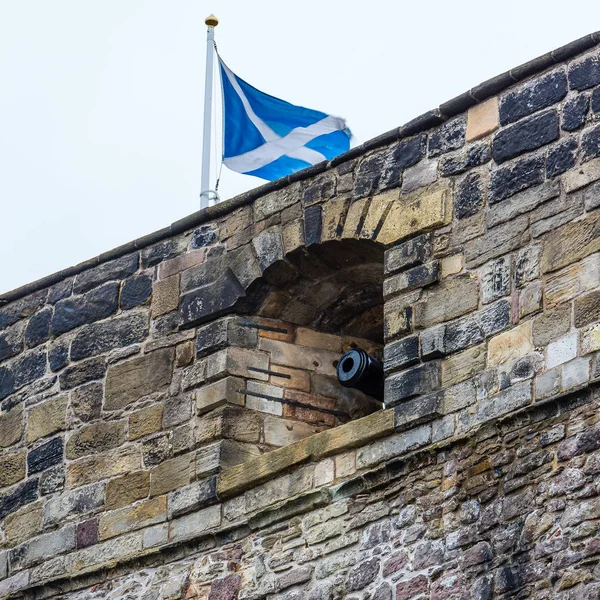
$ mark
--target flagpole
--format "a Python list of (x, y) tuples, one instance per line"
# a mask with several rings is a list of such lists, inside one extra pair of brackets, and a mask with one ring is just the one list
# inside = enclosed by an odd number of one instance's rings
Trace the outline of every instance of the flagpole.
[(200, 209), (208, 207), (210, 192), (210, 168), (211, 158), (210, 154), (211, 134), (212, 100), (214, 53), (214, 29), (218, 24), (218, 19), (212, 14), (204, 20), (207, 27), (207, 49), (206, 56), (205, 89), (204, 114), (203, 133), (202, 165), (201, 178)]

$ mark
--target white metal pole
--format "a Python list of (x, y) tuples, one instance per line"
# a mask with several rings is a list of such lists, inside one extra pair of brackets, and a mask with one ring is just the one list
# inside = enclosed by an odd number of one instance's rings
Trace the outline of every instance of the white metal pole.
[(206, 60), (204, 114), (203, 133), (202, 163), (201, 180), (200, 207), (202, 209), (208, 207), (210, 192), (210, 172), (211, 158), (210, 154), (211, 136), (212, 98), (214, 56), (214, 29), (218, 24), (218, 19), (212, 14), (204, 20), (207, 27), (207, 43)]

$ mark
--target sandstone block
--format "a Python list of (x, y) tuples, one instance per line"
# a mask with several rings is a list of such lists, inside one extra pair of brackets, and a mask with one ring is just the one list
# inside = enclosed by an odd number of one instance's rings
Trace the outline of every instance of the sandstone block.
[(300, 202), (302, 197), (302, 191), (300, 183), (294, 183), (280, 190), (275, 191), (260, 197), (255, 202), (253, 206), (254, 212), (254, 219), (258, 221), (262, 220), (276, 213), (280, 212), (287, 207)]
[(310, 392), (310, 374), (306, 371), (278, 365), (272, 364), (271, 367), (272, 372), (269, 379), (269, 382), (280, 387), (295, 389), (306, 392)]
[(27, 458), (28, 475), (31, 475), (35, 473), (40, 472), (63, 461), (64, 445), (62, 438), (57, 437), (29, 451)]
[[(335, 368), (332, 364), (339, 359), (339, 353), (325, 350), (303, 347), (278, 341), (261, 338), (259, 341), (259, 349), (265, 352), (269, 353), (271, 362), (278, 364), (315, 372), (327, 375), (335, 376)], [(258, 378), (255, 373), (253, 377)]]
[(102, 514), (99, 519), (99, 524), (98, 531), (100, 540), (104, 540), (122, 534), (162, 522), (166, 520), (167, 516), (167, 496), (162, 496)]
[(214, 476), (202, 481), (196, 482), (185, 487), (174, 491), (169, 494), (169, 514), (171, 518), (175, 518), (187, 513), (200, 509), (217, 502), (216, 485), (216, 477)]
[(387, 377), (385, 381), (385, 406), (393, 406), (402, 400), (417, 395), (421, 395), (431, 393), (439, 388), (441, 379), (440, 370), (440, 365), (436, 362), (429, 362)]
[(344, 219), (350, 203), (350, 198), (341, 198), (330, 200), (325, 204), (322, 217), (323, 221), (322, 226), (322, 242), (340, 239), (343, 232)]
[(402, 194), (408, 194), (414, 191), (432, 184), (438, 179), (438, 162), (433, 160), (428, 160), (419, 162), (415, 166), (407, 168), (402, 175)]
[(160, 431), (162, 427), (163, 411), (163, 405), (158, 403), (134, 412), (129, 415), (129, 439), (134, 440), (147, 435)]
[(207, 252), (206, 248), (202, 248), (195, 250), (191, 250), (186, 253), (166, 261), (160, 263), (158, 269), (158, 279), (163, 280), (168, 278), (190, 268), (201, 264), (205, 262)]
[(141, 454), (140, 449), (134, 446), (130, 446), (88, 457), (71, 462), (67, 466), (66, 481), (67, 487), (73, 488), (93, 482), (141, 469)]
[(482, 280), (481, 287), (483, 304), (487, 304), (509, 294), (511, 282), (511, 262), (510, 257), (502, 257), (486, 264), (482, 270)]
[(600, 214), (593, 213), (585, 218), (562, 226), (544, 237), (544, 246), (541, 258), (541, 271), (545, 273), (556, 270), (581, 259), (600, 250)]
[(197, 450), (196, 458), (196, 477), (202, 478), (212, 474), (220, 470), (225, 469), (245, 462), (261, 453), (255, 445), (229, 440), (220, 440)]
[(282, 403), (277, 400), (283, 398), (283, 388), (278, 387), (255, 381), (249, 381), (245, 393), (246, 398), (245, 403), (249, 409), (280, 416), (283, 414), (283, 410)]
[(158, 496), (184, 486), (190, 483), (194, 470), (193, 453), (189, 453), (163, 462), (159, 465), (151, 470), (150, 475), (150, 497)]
[(484, 343), (449, 357), (442, 361), (441, 366), (441, 384), (443, 388), (451, 387), (469, 378), (479, 374), (485, 369), (486, 353), (486, 348)]
[(244, 396), (237, 390), (243, 390), (245, 386), (244, 380), (236, 377), (227, 377), (214, 383), (206, 385), (196, 390), (195, 395), (197, 414), (203, 414), (227, 403), (236, 404), (242, 406), (244, 405)]
[[(303, 421), (311, 424), (333, 426), (335, 425), (335, 416), (322, 411), (327, 410), (335, 409), (336, 403), (334, 399), (320, 396), (286, 388), (284, 395), (286, 401), (301, 404), (305, 406), (299, 406), (292, 404), (283, 404), (283, 417)], [(313, 409), (308, 407), (315, 407)]]
[(125, 440), (125, 421), (106, 421), (93, 423), (85, 426), (70, 435), (66, 447), (66, 457), (70, 459), (76, 459), (90, 454), (115, 448), (123, 444)]
[(394, 202), (377, 236), (377, 241), (385, 245), (391, 244), (404, 238), (426, 230), (448, 224), (452, 217), (452, 203), (449, 190), (442, 188), (434, 190), (427, 190)]
[(585, 329), (581, 333), (581, 354), (583, 355), (600, 350), (600, 323), (597, 323)]
[(7, 412), (0, 414), (0, 447), (7, 447), (16, 443), (20, 440), (22, 435), (23, 412), (23, 406), (21, 403)]
[(32, 478), (15, 486), (8, 492), (0, 495), (0, 519), (16, 511), (20, 508), (36, 500), (38, 496), (38, 489), (39, 483), (38, 479)]
[(523, 407), (529, 404), (532, 400), (531, 381), (524, 381), (480, 401), (479, 407), (476, 417), (476, 421), (483, 422), (492, 419)]
[(121, 409), (129, 404), (142, 397), (162, 390), (171, 383), (172, 376), (174, 353), (173, 349), (165, 348), (109, 367), (106, 382), (106, 397), (104, 409), (109, 410)]
[(356, 458), (356, 465), (357, 469), (368, 468), (387, 460), (393, 457), (400, 456), (407, 452), (423, 446), (429, 443), (431, 438), (431, 425), (425, 425), (403, 433), (396, 434), (387, 438), (377, 441), (370, 445), (359, 449)]
[(434, 261), (426, 264), (417, 266), (396, 275), (391, 276), (384, 280), (383, 292), (386, 299), (394, 295), (404, 292), (404, 293), (436, 283), (439, 279), (440, 273), (440, 266), (438, 261)]
[(149, 493), (150, 481), (150, 473), (147, 471), (138, 471), (109, 480), (106, 486), (106, 509), (109, 510), (132, 504), (136, 501), (147, 497)]
[(444, 278), (448, 277), (452, 275), (460, 273), (463, 269), (464, 265), (464, 257), (460, 254), (456, 254), (445, 258), (441, 260), (441, 277)]
[(199, 511), (179, 518), (171, 521), (169, 528), (169, 541), (172, 543), (195, 537), (211, 529), (218, 527), (221, 523), (221, 506), (217, 505), (203, 509)]
[(544, 284), (544, 296), (546, 308), (550, 308), (555, 305), (568, 301), (577, 295), (580, 287), (579, 282), (579, 277), (581, 269), (580, 264), (575, 264), (569, 266), (562, 270), (548, 276)]
[(491, 338), (488, 345), (488, 367), (500, 365), (527, 355), (533, 352), (532, 333), (532, 322), (528, 321), (520, 325)]
[(541, 310), (542, 306), (542, 283), (539, 281), (535, 281), (525, 286), (521, 291), (519, 295), (519, 316), (520, 318)]
[(467, 116), (466, 142), (479, 139), (495, 131), (499, 126), (499, 121), (498, 98), (494, 97), (469, 109)]
[(224, 438), (236, 440), (241, 442), (258, 443), (260, 436), (260, 419), (256, 412), (229, 405), (226, 405), (209, 413), (199, 420), (196, 432), (196, 441), (198, 444)]
[(534, 346), (539, 347), (545, 346), (566, 334), (569, 330), (571, 326), (571, 306), (567, 304), (563, 304), (551, 309), (536, 317), (533, 321), (532, 333)]
[(403, 269), (412, 267), (425, 262), (430, 258), (432, 249), (431, 244), (431, 234), (424, 234), (419, 236), (391, 248), (385, 252), (385, 273), (390, 274)]
[(574, 319), (576, 327), (583, 327), (592, 323), (600, 320), (600, 290), (597, 290), (576, 299), (574, 305)]
[(57, 497), (53, 497), (44, 504), (43, 511), (43, 519), (44, 527), (53, 527), (62, 524), (65, 520), (94, 511), (99, 508), (104, 504), (104, 485), (100, 483), (97, 483), (66, 492)]
[(151, 313), (153, 318), (170, 312), (177, 309), (179, 304), (179, 276), (177, 275), (155, 282), (153, 286), (152, 293)]
[(98, 355), (114, 349), (120, 348), (141, 342), (147, 337), (149, 329), (149, 321), (146, 312), (131, 312), (100, 323), (95, 323), (82, 327), (76, 335), (71, 345), (71, 360), (79, 360)]
[(443, 281), (435, 288), (430, 291), (427, 299), (414, 305), (414, 322), (417, 327), (427, 328), (433, 325), (447, 321), (477, 309), (479, 302), (479, 285), (477, 279), (469, 276), (462, 276)]
[(575, 169), (564, 174), (562, 178), (566, 192), (569, 193), (588, 185), (600, 179), (600, 158), (595, 158)]
[(36, 536), (42, 529), (42, 508), (41, 503), (34, 503), (26, 506), (21, 509), (14, 512), (6, 517), (5, 524), (6, 540), (8, 545), (13, 547), (23, 542)]
[(104, 395), (104, 387), (102, 383), (98, 382), (91, 382), (74, 389), (70, 394), (70, 403), (74, 416), (83, 422), (87, 422), (100, 417)]
[(23, 569), (36, 564), (55, 555), (64, 553), (75, 548), (75, 526), (71, 525), (59, 530), (44, 534), (27, 541), (20, 546), (11, 550), (10, 557), (11, 567), (14, 571)]
[(282, 237), (284, 252), (286, 255), (303, 246), (304, 244), (304, 228), (303, 221), (299, 219), (284, 226), (282, 230)]
[(28, 442), (34, 441), (40, 438), (45, 437), (63, 429), (66, 427), (66, 412), (68, 400), (67, 396), (59, 396), (33, 406), (28, 411), (27, 416), (26, 437)]
[(341, 352), (341, 339), (339, 336), (315, 331), (315, 330), (303, 327), (298, 327), (296, 331), (295, 343), (300, 346), (305, 346), (327, 350), (334, 352)]
[(5, 454), (0, 457), (0, 487), (6, 487), (15, 483), (16, 483), (25, 477), (26, 455), (26, 451), (22, 451), (13, 455)]

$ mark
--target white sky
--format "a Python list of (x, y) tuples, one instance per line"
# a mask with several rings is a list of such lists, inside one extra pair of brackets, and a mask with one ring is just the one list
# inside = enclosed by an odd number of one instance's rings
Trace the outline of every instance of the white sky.
[[(222, 56), (234, 72), (261, 90), (291, 102), (345, 117), (358, 144), (405, 122), (489, 78), (595, 30), (598, 2), (541, 0), (452, 0), (407, 1), (307, 0), (294, 3), (276, 0), (0, 0), (0, 292), (7, 291), (163, 227), (198, 209), (206, 31), (203, 19), (213, 11), (220, 20), (215, 36)], [(264, 181), (230, 172), (224, 168), (220, 187), (221, 199), (228, 199)]]

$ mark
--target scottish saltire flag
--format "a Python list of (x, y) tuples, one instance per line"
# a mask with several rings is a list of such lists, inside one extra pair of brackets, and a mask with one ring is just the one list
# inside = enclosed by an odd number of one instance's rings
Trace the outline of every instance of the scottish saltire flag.
[(256, 176), (268, 180), (275, 180), (322, 161), (331, 159), (349, 149), (351, 134), (345, 123), (344, 119), (313, 110), (293, 105), (258, 90), (234, 74), (219, 57), (223, 95), (224, 113), (224, 145), (223, 152), (224, 164), (233, 171)]

